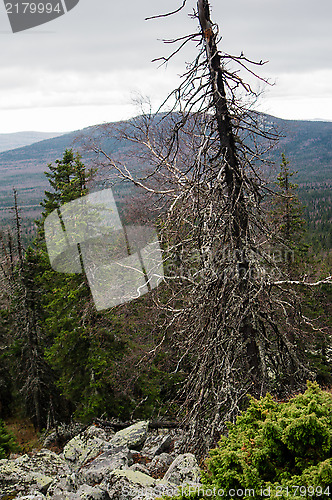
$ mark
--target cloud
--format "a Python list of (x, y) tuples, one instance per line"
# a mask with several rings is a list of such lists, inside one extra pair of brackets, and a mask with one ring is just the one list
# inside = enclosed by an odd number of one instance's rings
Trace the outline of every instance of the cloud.
[[(0, 9), (0, 46), (2, 62), (0, 73), (0, 109), (53, 109), (57, 107), (117, 105), (117, 115), (119, 110), (118, 104), (129, 105), (132, 92), (138, 91), (151, 96), (153, 102), (159, 102), (177, 82), (178, 74), (184, 70), (186, 61), (193, 59), (197, 52), (196, 44), (191, 44), (166, 67), (157, 69), (157, 65), (150, 63), (152, 59), (169, 53), (173, 46), (163, 44), (158, 39), (178, 36), (197, 31), (197, 20), (187, 17), (196, 5), (196, 0), (188, 0), (184, 11), (170, 18), (146, 21), (144, 17), (177, 8), (181, 4), (181, 0), (159, 0), (157, 4), (147, 0), (125, 0), (118, 2), (107, 0), (80, 0), (79, 4), (68, 14), (38, 28), (17, 34), (11, 34), (4, 8)], [(234, 0), (228, 3), (212, 0), (212, 19), (219, 23), (222, 37), (220, 48), (228, 53), (239, 54), (242, 50), (249, 58), (269, 60), (269, 64), (259, 69), (259, 74), (277, 81), (277, 85), (268, 93), (270, 99), (294, 98), (299, 95), (308, 99), (318, 95), (323, 99), (330, 99), (330, 64), (332, 1), (320, 0), (319, 5), (311, 1), (280, 0), (272, 2), (264, 0)]]

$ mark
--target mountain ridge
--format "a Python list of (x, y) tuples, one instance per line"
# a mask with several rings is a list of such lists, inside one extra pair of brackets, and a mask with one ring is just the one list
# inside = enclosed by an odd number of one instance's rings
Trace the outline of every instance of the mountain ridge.
[(53, 138), (63, 134), (60, 132), (49, 132), (27, 131), (18, 131), (20, 132), (6, 133), (0, 133), (0, 152), (8, 151), (22, 147), (28, 146), (36, 142)]
[[(37, 216), (40, 211), (39, 203), (43, 198), (43, 193), (48, 187), (47, 179), (44, 173), (49, 163), (54, 163), (56, 159), (61, 159), (66, 148), (73, 148), (81, 153), (84, 161), (89, 159), (88, 153), (81, 148), (79, 139), (86, 138), (100, 138), (105, 126), (113, 126), (113, 121), (108, 124), (92, 126), (39, 141), (32, 144), (13, 149), (0, 152), (0, 219), (13, 204), (12, 191), (13, 186), (17, 190), (19, 203), (23, 207), (35, 208), (32, 215)], [(279, 165), (281, 160), (281, 153), (284, 153), (290, 162), (290, 169), (298, 171), (296, 182), (303, 188), (307, 186), (313, 187), (322, 185), (331, 187), (332, 175), (332, 122), (301, 120), (286, 120), (264, 114), (263, 116), (277, 126), (282, 132), (282, 136), (278, 144), (270, 155), (270, 159)], [(125, 145), (116, 143), (110, 136), (102, 139), (107, 148), (120, 149)], [(117, 127), (125, 126), (129, 121), (114, 122)]]

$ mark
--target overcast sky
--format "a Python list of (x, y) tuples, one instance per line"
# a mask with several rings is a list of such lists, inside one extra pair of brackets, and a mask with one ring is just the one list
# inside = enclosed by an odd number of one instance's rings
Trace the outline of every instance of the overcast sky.
[[(138, 113), (131, 101), (138, 93), (148, 96), (156, 106), (178, 82), (178, 76), (185, 68), (185, 62), (195, 57), (197, 50), (193, 44), (165, 67), (151, 63), (151, 59), (168, 53), (169, 48), (157, 39), (183, 35), (197, 31), (197, 22), (187, 16), (196, 4), (196, 0), (187, 0), (187, 8), (175, 16), (160, 20), (144, 21), (145, 17), (179, 7), (183, 0), (80, 0), (79, 4), (64, 16), (37, 28), (12, 35), (4, 4), (0, 3), (0, 39), (1, 49), (0, 104), (1, 110), (0, 133), (30, 130), (59, 132), (79, 129), (94, 124), (125, 119)], [(223, 39), (220, 49), (238, 56), (242, 50), (249, 58), (269, 60), (269, 64), (260, 69), (260, 74), (271, 79), (276, 84), (267, 90), (259, 105), (262, 110), (282, 118), (332, 120), (332, 32), (331, 28), (332, 0), (234, 0), (230, 2), (211, 0), (213, 21), (219, 24)]]

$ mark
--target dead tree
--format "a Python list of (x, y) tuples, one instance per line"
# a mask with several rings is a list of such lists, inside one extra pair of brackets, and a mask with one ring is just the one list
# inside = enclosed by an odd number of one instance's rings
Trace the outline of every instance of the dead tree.
[[(159, 304), (164, 314), (168, 315), (173, 344), (179, 353), (177, 369), (185, 373), (185, 381), (178, 396), (181, 406), (180, 415), (189, 435), (187, 446), (202, 454), (218, 440), (227, 420), (232, 420), (242, 410), (247, 394), (259, 396), (269, 390), (283, 395), (302, 388), (305, 380), (313, 376), (307, 366), (304, 355), (308, 323), (301, 313), (297, 298), (274, 259), (270, 246), (272, 232), (264, 212), (262, 201), (269, 191), (261, 172), (266, 155), (277, 134), (265, 117), (253, 111), (248, 103), (248, 97), (256, 99), (257, 94), (229, 64), (238, 64), (242, 70), (255, 74), (252, 68), (264, 64), (251, 61), (242, 54), (237, 57), (218, 51), (218, 28), (211, 20), (208, 0), (198, 0), (198, 8), (193, 17), (199, 21), (199, 32), (167, 42), (180, 44), (170, 56), (158, 59), (166, 63), (184, 44), (198, 42), (199, 53), (184, 75), (181, 84), (166, 100), (167, 112), (152, 114), (150, 110), (117, 131), (113, 129), (109, 132), (132, 144), (132, 159), (128, 147), (126, 157), (116, 157), (94, 144), (95, 150), (113, 172), (154, 196), (155, 202), (160, 209), (159, 228), (164, 251), (167, 294)], [(139, 175), (137, 161), (144, 162), (144, 175)]]
[[(36, 265), (31, 254), (23, 246), (22, 242), (21, 219), (16, 192), (14, 189), (14, 203), (13, 207), (16, 239), (9, 232), (7, 238), (0, 235), (2, 258), (0, 264), (2, 295), (7, 296), (7, 306), (11, 319), (12, 334), (7, 340), (6, 348), (15, 371), (15, 378), (14, 385), (20, 394), (27, 416), (31, 418), (35, 428), (39, 430), (53, 424), (55, 416), (52, 399), (56, 400), (58, 397), (54, 382), (54, 375), (44, 356), (43, 333), (40, 326), (41, 320), (41, 295), (36, 282)], [(17, 345), (11, 353), (11, 344)]]

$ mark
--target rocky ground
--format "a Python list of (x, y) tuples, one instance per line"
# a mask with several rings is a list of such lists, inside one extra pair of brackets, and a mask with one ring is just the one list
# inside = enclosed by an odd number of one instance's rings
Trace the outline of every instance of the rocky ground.
[[(199, 484), (199, 468), (195, 456), (189, 453), (183, 454), (179, 453), (182, 437), (181, 431), (163, 429), (150, 431), (147, 421), (142, 421), (115, 433), (110, 430), (92, 426), (73, 437), (63, 448), (63, 452), (59, 454), (46, 448), (30, 456), (26, 455), (0, 460), (0, 500), (14, 499), (49, 500), (74, 500), (78, 499), (93, 500), (154, 500), (165, 494), (173, 495), (187, 485)], [(52, 440), (48, 438), (44, 444), (49, 444)]]

